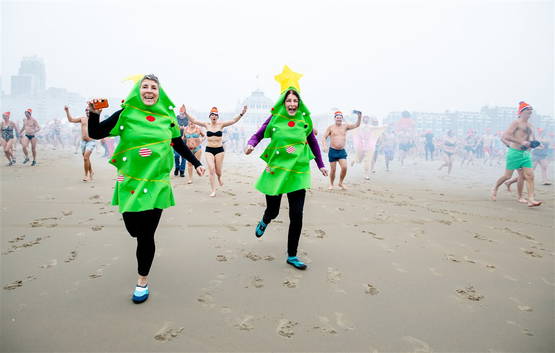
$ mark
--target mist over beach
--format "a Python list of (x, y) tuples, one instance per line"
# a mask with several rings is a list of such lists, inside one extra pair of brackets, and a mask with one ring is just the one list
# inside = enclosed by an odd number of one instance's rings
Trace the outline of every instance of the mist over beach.
[(555, 122), (553, 1), (209, 1), (1, 1), (0, 123), (3, 158), (0, 164), (0, 352), (555, 352), (555, 204), (554, 171)]

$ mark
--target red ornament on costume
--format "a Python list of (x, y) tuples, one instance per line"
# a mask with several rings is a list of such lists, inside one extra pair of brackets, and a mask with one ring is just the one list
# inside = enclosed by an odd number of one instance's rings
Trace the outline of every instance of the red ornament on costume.
[(294, 127), (295, 126), (295, 122), (291, 121), (289, 121), (288, 124), (289, 127)]
[(116, 161), (116, 159), (112, 159), (112, 163), (115, 163)]
[(151, 122), (154, 122), (156, 120), (152, 115), (151, 117), (150, 115), (146, 117), (147, 120)]
[(132, 195), (133, 194), (136, 192), (133, 190), (130, 191)]

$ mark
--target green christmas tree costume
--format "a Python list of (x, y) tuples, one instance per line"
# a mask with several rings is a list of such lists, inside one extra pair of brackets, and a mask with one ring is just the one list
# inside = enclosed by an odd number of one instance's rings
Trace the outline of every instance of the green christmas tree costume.
[(302, 189), (311, 188), (310, 161), (315, 158), (307, 142), (307, 136), (312, 132), (313, 126), (309, 111), (300, 99), (296, 116), (290, 116), (284, 104), (286, 93), (290, 90), (298, 91), (295, 87), (290, 87), (283, 92), (278, 101), (272, 109), (272, 117), (264, 132), (264, 138), (272, 138), (270, 143), (260, 157), (267, 163), (265, 170), (259, 178), (255, 186), (257, 190), (267, 195), (276, 195), (288, 193)]
[(175, 205), (169, 174), (173, 166), (173, 150), (171, 146), (171, 139), (181, 135), (173, 109), (175, 106), (160, 86), (158, 102), (152, 106), (145, 106), (140, 97), (140, 87), (141, 81), (138, 81), (129, 95), (122, 105), (123, 109), (115, 126), (110, 132), (110, 136), (120, 136), (120, 141), (109, 162), (117, 168), (118, 174), (112, 201), (112, 205), (119, 205), (119, 212), (135, 212), (158, 208), (163, 209)]

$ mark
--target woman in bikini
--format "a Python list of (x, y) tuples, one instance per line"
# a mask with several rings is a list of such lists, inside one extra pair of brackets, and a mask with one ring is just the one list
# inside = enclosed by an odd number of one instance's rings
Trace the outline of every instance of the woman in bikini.
[(448, 174), (450, 174), (452, 169), (453, 163), (453, 156), (456, 151), (456, 140), (455, 138), (452, 130), (449, 130), (446, 137), (445, 138), (443, 145), (443, 151), (445, 154), (444, 163), (440, 166), (438, 170), (440, 170), (444, 167), (448, 167)]
[(16, 124), (12, 121), (10, 121), (10, 112), (6, 112), (1, 115), (3, 119), (0, 123), (1, 133), (1, 139), (0, 139), (4, 152), (5, 156), (8, 160), (8, 166), (11, 166), (15, 164), (15, 157), (13, 151), (13, 145), (16, 140), (14, 134), (17, 129)]
[(185, 108), (184, 113), (191, 122), (202, 127), (206, 128), (207, 144), (205, 151), (206, 160), (209, 170), (210, 185), (211, 189), (210, 197), (214, 197), (216, 194), (216, 184), (215, 179), (217, 175), (219, 185), (223, 187), (222, 176), (222, 169), (224, 157), (223, 138), (223, 129), (236, 123), (243, 117), (247, 110), (247, 106), (244, 106), (241, 113), (231, 120), (224, 122), (218, 122), (219, 115), (216, 107), (212, 108), (209, 115), (210, 122), (206, 123), (200, 121), (189, 115)]
[[(186, 144), (187, 146), (198, 160), (202, 159), (201, 158), (202, 153), (201, 144), (205, 141), (206, 135), (197, 125), (190, 121), (188, 125), (184, 130), (184, 135), (186, 139)], [(192, 183), (193, 171), (193, 167), (191, 163), (187, 164), (188, 175), (188, 179), (187, 183), (190, 184)]]

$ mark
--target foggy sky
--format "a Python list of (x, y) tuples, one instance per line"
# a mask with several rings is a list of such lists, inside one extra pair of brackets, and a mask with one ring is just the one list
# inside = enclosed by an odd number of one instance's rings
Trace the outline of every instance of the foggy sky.
[(303, 99), (312, 112), (327, 112), (332, 106), (348, 111), (356, 107), (366, 113), (382, 115), (395, 110), (433, 111), (456, 110), (477, 111), (483, 105), (516, 106), (519, 100), (526, 100), (541, 114), (554, 114), (554, 40), (553, 29), (554, 9), (552, 1), (307, 1), (292, 0), (268, 1), (243, 0), (225, 1), (4, 1), (1, 6), (2, 32), (2, 84), (4, 92), (9, 92), (10, 76), (16, 74), (22, 57), (36, 54), (44, 59), (47, 71), (47, 87), (62, 87), (85, 96), (126, 97), (131, 85), (120, 82), (125, 76), (141, 73), (156, 73), (171, 99), (177, 104), (183, 103), (195, 109), (205, 111), (214, 105), (225, 111), (234, 110), (238, 102), (259, 87), (274, 101), (280, 87), (273, 78), (285, 64), (304, 75), (300, 82)]

